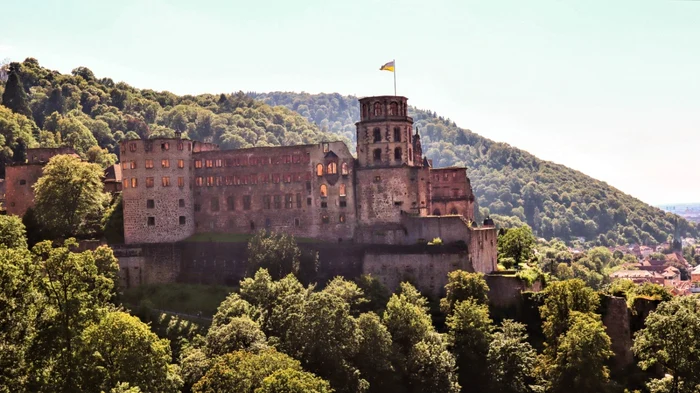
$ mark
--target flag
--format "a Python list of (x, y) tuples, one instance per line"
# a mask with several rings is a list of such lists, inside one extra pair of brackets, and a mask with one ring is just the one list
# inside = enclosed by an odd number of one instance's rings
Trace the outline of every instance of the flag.
[(380, 70), (384, 70), (394, 72), (395, 68), (395, 63), (392, 59), (392, 61), (387, 63), (382, 66), (381, 66)]

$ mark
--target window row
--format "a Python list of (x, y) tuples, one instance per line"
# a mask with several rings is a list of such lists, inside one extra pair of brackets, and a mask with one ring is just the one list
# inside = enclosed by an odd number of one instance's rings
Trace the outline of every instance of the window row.
[[(147, 199), (146, 203), (146, 207), (149, 209), (151, 209), (155, 208), (155, 200), (153, 199)], [(178, 207), (185, 207), (185, 200), (183, 199), (179, 199), (178, 205), (180, 206)]]
[[(156, 224), (156, 222), (155, 217), (151, 216), (148, 216), (147, 219), (147, 225), (150, 226), (155, 226)], [(179, 225), (184, 226), (182, 225), (186, 225), (186, 221), (187, 221), (185, 216), (179, 216)]]
[(368, 106), (365, 102), (362, 107), (363, 113), (363, 117), (367, 119), (370, 109), (373, 116), (381, 116), (385, 110), (389, 116), (398, 116), (404, 114), (406, 111), (406, 105), (392, 100), (387, 109), (383, 104), (379, 102), (375, 102), (372, 106)]
[[(325, 166), (320, 163), (316, 165), (316, 175), (320, 177), (324, 175), (324, 173), (330, 175), (337, 174), (338, 167), (336, 162), (328, 162)], [(343, 162), (341, 165), (341, 175), (349, 175), (349, 166), (347, 162)]]
[(383, 136), (380, 128), (376, 126), (373, 130), (373, 143), (382, 142), (382, 138), (386, 142), (398, 142), (405, 141), (410, 142), (410, 130), (406, 130), (405, 136), (401, 136), (405, 133), (401, 131), (401, 127), (393, 127), (393, 139), (390, 139), (390, 134), (388, 130), (386, 132), (384, 136)]
[[(382, 161), (382, 150), (381, 148), (377, 148), (373, 150), (373, 159), (375, 162)], [(399, 161), (403, 160), (402, 159), (402, 148), (398, 147), (397, 146), (394, 150), (394, 160)], [(409, 147), (409, 158), (412, 153), (411, 149)]]
[[(226, 198), (226, 210), (231, 211), (236, 210), (236, 200), (234, 196), (230, 196)], [(251, 210), (251, 195), (245, 195), (241, 198), (242, 200), (242, 210)], [(210, 210), (215, 211), (220, 211), (219, 198), (215, 197), (210, 200)], [(194, 204), (194, 212), (201, 212), (201, 204)]]
[(298, 154), (273, 156), (249, 157), (245, 157), (222, 159), (195, 159), (195, 168), (199, 168), (228, 167), (266, 165), (273, 165), (297, 163), (310, 163), (310, 153)]
[[(122, 182), (124, 189), (129, 188), (138, 188), (138, 178), (124, 178)], [(161, 178), (161, 187), (167, 187), (171, 186), (171, 181), (169, 176), (165, 176)], [(155, 181), (154, 177), (146, 177), (145, 182), (146, 188), (150, 188), (154, 187)], [(184, 177), (177, 177), (177, 186), (181, 188), (185, 186), (185, 181)]]
[[(456, 179), (457, 175), (457, 172), (456, 171), (448, 172), (445, 171), (443, 174), (442, 179), (445, 180), (449, 180), (450, 178), (455, 179)], [(437, 181), (441, 180), (440, 179), (440, 175), (439, 173), (435, 173), (434, 175), (434, 179)], [(451, 172), (451, 177), (450, 175)]]
[[(122, 163), (122, 169), (137, 169), (137, 161), (127, 161)], [(145, 168), (150, 169), (154, 168), (154, 161), (151, 159), (145, 159)], [(162, 168), (170, 168), (170, 159), (162, 159), (160, 164)], [(182, 169), (185, 167), (185, 163), (183, 159), (179, 159), (177, 162), (177, 168)]]
[(236, 175), (228, 176), (199, 176), (195, 178), (195, 184), (199, 186), (245, 185), (263, 183), (278, 183), (282, 182), (287, 183), (306, 181), (311, 180), (311, 174), (298, 172), (298, 173), (255, 174), (245, 175), (240, 176)]
[[(176, 145), (177, 150), (183, 151), (186, 146), (187, 151), (191, 151), (192, 147), (192, 142), (188, 141), (178, 141)], [(144, 152), (152, 152), (154, 147), (154, 141), (146, 141), (144, 144)], [(138, 142), (128, 142), (128, 148), (130, 152), (136, 152), (138, 149)], [(161, 151), (168, 151), (170, 148), (170, 142), (159, 142)], [(124, 153), (125, 151), (124, 147), (122, 146), (121, 152)]]
[[(328, 186), (324, 184), (323, 184), (321, 185), (320, 186), (320, 195), (323, 199), (324, 198), (328, 197)], [(339, 187), (339, 196), (344, 197), (347, 195), (346, 185), (344, 184), (340, 184)]]

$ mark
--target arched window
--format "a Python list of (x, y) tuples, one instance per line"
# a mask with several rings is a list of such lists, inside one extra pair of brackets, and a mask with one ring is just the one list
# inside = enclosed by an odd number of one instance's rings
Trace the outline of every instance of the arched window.
[(344, 197), (346, 196), (346, 185), (344, 184), (340, 184), (339, 187), (339, 196)]
[(396, 102), (392, 102), (390, 105), (389, 110), (389, 114), (390, 116), (394, 116), (398, 115), (398, 105)]
[(374, 116), (381, 116), (382, 114), (382, 107), (381, 103), (377, 102), (374, 105)]
[(337, 163), (333, 162), (331, 162), (327, 164), (327, 174), (336, 174), (337, 172)]
[(440, 216), (441, 214), (440, 210), (438, 209), (434, 209), (433, 214), (435, 216)]
[(323, 164), (319, 163), (316, 167), (316, 173), (318, 177), (323, 176)]
[(454, 215), (458, 215), (458, 212), (456, 208), (452, 208), (450, 212), (450, 214)]
[(368, 116), (368, 108), (367, 104), (363, 104), (363, 118), (367, 118)]
[(341, 174), (344, 175), (348, 175), (349, 171), (348, 164), (345, 162), (343, 162), (341, 166)]
[(327, 186), (324, 184), (323, 183), (320, 187), (320, 195), (323, 199), (324, 198), (328, 196)]
[(400, 142), (401, 140), (401, 129), (398, 127), (396, 127), (393, 129), (394, 133), (394, 142)]
[(373, 150), (373, 160), (376, 161), (374, 162), (381, 161), (381, 148), (378, 148)]
[(398, 147), (394, 149), (394, 159), (397, 160), (401, 160), (402, 158), (402, 149), (399, 147)]
[(373, 133), (373, 141), (376, 142), (380, 142), (382, 138), (381, 136), (381, 132), (380, 128), (374, 128)]

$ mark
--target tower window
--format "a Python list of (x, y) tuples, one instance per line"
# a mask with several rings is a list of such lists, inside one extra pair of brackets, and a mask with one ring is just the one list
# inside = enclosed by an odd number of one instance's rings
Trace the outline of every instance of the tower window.
[(296, 196), (296, 206), (297, 208), (301, 208), (302, 206), (302, 198), (300, 193), (297, 193)]
[(132, 188), (136, 188), (137, 186), (137, 178), (132, 178), (131, 181), (131, 186)]
[(145, 168), (148, 169), (152, 169), (153, 167), (153, 160), (151, 159), (147, 159), (145, 162)]
[(26, 180), (24, 179), (20, 179), (19, 181), (19, 185), (26, 185)]
[(373, 150), (373, 159), (376, 163), (377, 162), (381, 161), (381, 156), (382, 152), (380, 148), (378, 148)]
[(401, 131), (399, 127), (395, 127), (393, 131), (394, 131), (394, 141), (396, 142), (400, 142), (401, 140)]
[(163, 159), (161, 163), (162, 167), (165, 168), (169, 168), (170, 166), (170, 161), (167, 159)]
[(185, 183), (184, 181), (184, 177), (178, 177), (178, 187), (184, 187)]
[(398, 105), (396, 102), (392, 102), (390, 105), (389, 110), (389, 115), (392, 116), (398, 115)]
[(328, 196), (327, 186), (324, 184), (323, 183), (320, 187), (320, 195), (323, 199), (324, 198)]
[(184, 216), (179, 216), (179, 225), (186, 225), (186, 217)]
[(348, 175), (349, 171), (349, 170), (347, 162), (343, 162), (341, 166), (341, 174), (344, 175)]
[(182, 169), (183, 167), (184, 169), (184, 161), (185, 160), (182, 159), (178, 160), (178, 168)]
[(316, 167), (316, 173), (319, 177), (323, 175), (323, 164), (318, 163)]
[(169, 177), (165, 176), (167, 177), (162, 177), (162, 186), (165, 187), (169, 187), (170, 185), (170, 181)]
[(295, 218), (294, 221), (294, 223), (295, 227), (299, 227), (300, 226), (300, 222), (299, 218)]
[(183, 199), (179, 199), (179, 207), (185, 207), (185, 200)]
[(152, 188), (154, 185), (154, 178), (152, 177), (147, 177), (146, 180), (146, 187), (148, 188)]
[(339, 196), (344, 197), (346, 196), (346, 185), (344, 184), (340, 184), (339, 187)]
[(397, 160), (401, 160), (402, 158), (402, 149), (399, 147), (398, 147), (394, 149), (394, 159)]
[(433, 215), (436, 216), (440, 216), (441, 214), (441, 213), (439, 209), (435, 209), (433, 212)]
[(152, 199), (148, 199), (147, 202), (147, 208), (149, 209), (153, 209), (155, 206), (154, 200)]
[(373, 131), (373, 140), (376, 144), (376, 142), (380, 142), (382, 138), (381, 137), (381, 130), (378, 128), (374, 128)]
[(381, 103), (377, 102), (374, 105), (374, 116), (381, 116), (382, 114), (382, 107)]
[(327, 166), (327, 174), (336, 174), (337, 172), (337, 163), (333, 162), (329, 162)]
[(324, 143), (322, 144), (323, 148), (323, 152), (325, 153), (328, 153), (329, 151), (329, 143)]
[(287, 209), (291, 209), (293, 206), (293, 194), (286, 194), (285, 197), (285, 208)]
[(150, 226), (155, 226), (155, 217), (148, 217), (147, 220), (147, 225)]

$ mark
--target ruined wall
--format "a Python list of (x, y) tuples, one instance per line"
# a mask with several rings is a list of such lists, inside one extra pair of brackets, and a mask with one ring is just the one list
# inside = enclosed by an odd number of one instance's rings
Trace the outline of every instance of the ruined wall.
[(467, 271), (474, 271), (467, 263), (466, 252), (454, 253), (384, 253), (377, 251), (369, 251), (364, 256), (362, 268), (363, 274), (370, 274), (378, 277), (387, 288), (392, 292), (396, 290), (401, 282), (408, 281), (414, 285), (423, 293), (434, 298), (441, 297), (444, 293), (444, 287), (447, 282), (447, 273), (454, 270), (461, 269)]
[(439, 238), (445, 243), (449, 243), (461, 241), (468, 245), (471, 233), (466, 221), (460, 216), (430, 216), (428, 217), (405, 217), (404, 222), (407, 232), (407, 244), (430, 241), (435, 238)]
[(280, 231), (300, 237), (309, 237), (337, 241), (349, 241), (353, 237), (356, 220), (355, 210), (354, 159), (343, 142), (330, 142), (312, 145), (266, 148), (258, 148), (223, 151), (211, 151), (195, 154), (195, 219), (198, 232), (218, 232), (253, 233), (260, 229)]
[(633, 343), (631, 330), (630, 317), (631, 313), (627, 306), (625, 298), (609, 296), (601, 296), (601, 301), (602, 321), (611, 340), (611, 349), (615, 355), (612, 359), (613, 365), (613, 369), (621, 370), (634, 363), (634, 357), (631, 348)]
[(173, 283), (177, 281), (180, 274), (181, 264), (183, 257), (182, 252), (183, 248), (181, 244), (126, 244), (124, 245), (113, 245), (112, 247), (114, 254), (118, 259), (120, 271), (120, 280), (122, 288), (127, 288), (150, 284), (158, 284)]
[(522, 293), (527, 291), (538, 292), (542, 290), (542, 283), (539, 281), (534, 282), (531, 286), (524, 281), (516, 277), (499, 274), (486, 274), (484, 277), (489, 288), (488, 296), (490, 306), (498, 308), (517, 308), (521, 306), (522, 300)]
[(496, 228), (483, 227), (481, 228), (470, 228), (470, 240), (468, 244), (470, 262), (476, 271), (485, 272), (497, 271), (497, 248), (498, 234)]
[(428, 169), (415, 167), (402, 167), (398, 168), (380, 168), (358, 169), (357, 174), (357, 197), (358, 225), (370, 225), (392, 223), (400, 223), (402, 219), (402, 212), (414, 215), (425, 215), (429, 201), (428, 188)]
[(470, 222), (474, 221), (474, 204), (475, 200), (465, 168), (455, 167), (447, 168), (430, 168), (430, 178), (431, 200), (430, 214), (439, 216), (442, 215), (460, 215), (466, 218)]
[(191, 163), (192, 146), (193, 142), (179, 139), (156, 139), (150, 140), (125, 141), (120, 144), (122, 176), (122, 189), (125, 243), (151, 243), (174, 242), (184, 239), (194, 233), (194, 211), (192, 191), (192, 177), (193, 169)]

